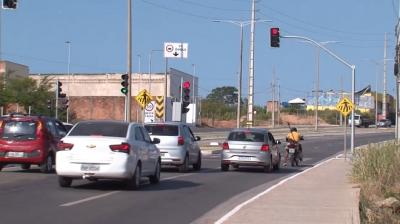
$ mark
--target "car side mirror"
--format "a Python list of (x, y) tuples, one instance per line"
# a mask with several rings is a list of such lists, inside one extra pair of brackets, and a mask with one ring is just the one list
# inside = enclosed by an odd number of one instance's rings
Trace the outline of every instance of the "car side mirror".
[(155, 138), (150, 142), (153, 144), (159, 144), (160, 143), (160, 139), (159, 138)]
[(197, 136), (195, 137), (195, 141), (200, 141), (201, 139), (201, 137)]

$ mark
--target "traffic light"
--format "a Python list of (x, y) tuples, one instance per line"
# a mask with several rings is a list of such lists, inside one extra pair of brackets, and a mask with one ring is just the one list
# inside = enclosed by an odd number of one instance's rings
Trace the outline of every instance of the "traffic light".
[(270, 31), (270, 43), (271, 47), (280, 47), (280, 37), (279, 28), (271, 28)]
[(125, 94), (126, 96), (128, 92), (129, 79), (128, 81), (128, 74), (124, 74), (122, 75), (121, 76), (122, 81), (121, 84), (122, 88), (121, 89), (121, 93)]
[(190, 104), (190, 82), (188, 81), (184, 81), (182, 87), (183, 87), (182, 92), (182, 108), (181, 112), (183, 113), (187, 113), (189, 110), (189, 108), (187, 108)]
[(2, 8), (5, 9), (16, 9), (17, 7), (17, 0), (1, 0), (3, 1), (2, 4)]
[(51, 100), (49, 100), (51, 99), (47, 100), (47, 107), (50, 111), (51, 109)]
[(64, 93), (62, 93), (62, 87), (61, 89), (62, 83), (63, 82), (57, 81), (57, 92), (58, 98), (65, 98), (66, 96), (66, 94)]
[(63, 102), (63, 109), (67, 110), (69, 106), (69, 99), (65, 99)]

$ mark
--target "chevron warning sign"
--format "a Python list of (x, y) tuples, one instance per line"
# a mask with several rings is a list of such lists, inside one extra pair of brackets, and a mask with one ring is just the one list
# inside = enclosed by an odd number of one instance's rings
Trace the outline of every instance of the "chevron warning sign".
[(339, 111), (344, 115), (342, 116), (347, 116), (352, 110), (354, 107), (354, 105), (351, 101), (351, 100), (346, 97), (343, 97), (336, 106), (336, 109)]
[(156, 96), (156, 117), (159, 118), (163, 118), (164, 114), (164, 97), (162, 96)]

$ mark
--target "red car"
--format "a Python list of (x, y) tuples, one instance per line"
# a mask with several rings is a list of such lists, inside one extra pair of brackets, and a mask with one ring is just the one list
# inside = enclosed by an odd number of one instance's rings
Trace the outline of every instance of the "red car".
[(22, 169), (30, 169), (31, 165), (38, 165), (41, 172), (46, 173), (51, 172), (55, 161), (55, 154), (57, 149), (57, 145), (61, 138), (65, 136), (67, 132), (62, 122), (50, 117), (42, 116), (11, 115), (0, 119), (0, 171), (8, 164), (21, 164)]

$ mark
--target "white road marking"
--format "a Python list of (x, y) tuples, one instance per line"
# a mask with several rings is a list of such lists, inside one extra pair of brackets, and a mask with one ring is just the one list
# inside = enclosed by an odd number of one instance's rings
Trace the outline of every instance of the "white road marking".
[[(90, 197), (75, 201), (66, 203), (59, 205), (61, 207), (67, 207), (83, 203), (90, 201), (91, 201), (105, 197), (118, 193), (123, 192), (121, 191), (112, 191), (110, 192)], [(173, 177), (162, 178), (161, 181), (166, 180), (170, 180), (182, 177), (194, 175), (195, 174), (181, 174), (183, 175), (171, 176)]]
[(72, 205), (80, 204), (85, 202), (94, 200), (105, 197), (121, 192), (122, 191), (113, 191), (111, 192), (95, 196), (90, 197), (76, 201), (62, 204), (59, 206), (63, 207), (74, 206)]
[(254, 201), (264, 195), (268, 193), (279, 186), (288, 181), (307, 172), (324, 164), (330, 161), (338, 158), (338, 156), (335, 158), (328, 159), (316, 165), (301, 172), (287, 178), (274, 185), (262, 192), (253, 197), (246, 201), (238, 205), (214, 223), (215, 224), (221, 224), (228, 220), (228, 219), (236, 213), (242, 208), (246, 205)]

